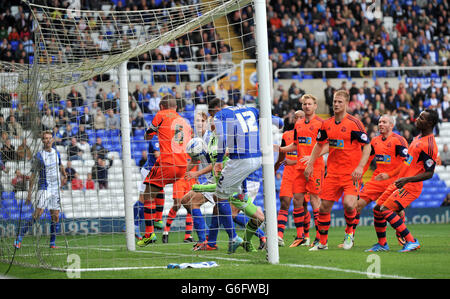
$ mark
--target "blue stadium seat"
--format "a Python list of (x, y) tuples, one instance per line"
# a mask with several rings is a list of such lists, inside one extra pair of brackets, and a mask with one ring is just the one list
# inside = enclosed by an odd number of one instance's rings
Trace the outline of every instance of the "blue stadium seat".
[(119, 153), (119, 155), (120, 155), (122, 151), (122, 147), (120, 143), (114, 143), (111, 148), (111, 151), (114, 151)]
[(154, 114), (149, 113), (145, 113), (144, 116), (144, 118), (147, 123), (148, 126), (152, 121), (154, 117)]
[(441, 190), (446, 189), (446, 185), (445, 181), (439, 180), (435, 182), (434, 181), (434, 186), (439, 189)]
[(110, 141), (113, 144), (111, 145), (120, 144), (121, 142), (121, 137), (119, 136), (111, 136)]
[(14, 209), (18, 207), (17, 202), (15, 199), (7, 198), (8, 199), (3, 199), (1, 203), (3, 208), (11, 209), (15, 208)]
[(111, 129), (113, 130), (109, 130), (109, 135), (112, 137), (118, 137), (122, 134), (121, 133), (120, 129)]
[(187, 72), (188, 70), (188, 66), (184, 64), (180, 64), (182, 65), (179, 65), (179, 71), (182, 72)]
[(190, 104), (189, 104), (185, 106), (185, 111), (194, 111), (195, 110), (195, 106)]
[(15, 194), (16, 193), (12, 192), (3, 191), (2, 194), (2, 199), (4, 200), (11, 199), (15, 199)]
[(428, 187), (426, 190), (426, 192), (432, 194), (436, 193), (440, 193), (442, 189), (437, 187)]
[(78, 129), (79, 127), (78, 123), (71, 123), (72, 129), (73, 134), (77, 134), (78, 133)]
[(165, 72), (166, 70), (166, 69), (165, 65), (162, 65), (156, 64), (154, 65), (153, 66), (153, 71), (156, 72)]
[(314, 77), (312, 76), (314, 75), (304, 74), (302, 75), (303, 79), (313, 79)]
[(8, 213), (6, 209), (0, 207), (0, 219), (2, 219), (7, 220), (8, 218)]
[(423, 185), (424, 189), (426, 189), (432, 187), (434, 185), (433, 181), (429, 180), (425, 180), (427, 181), (423, 181)]
[(426, 202), (422, 201), (417, 201), (417, 200), (413, 202), (412, 202), (410, 206), (413, 208), (422, 208), (426, 207)]
[(434, 195), (432, 194), (424, 193), (426, 194), (422, 193), (416, 201), (429, 201), (433, 199), (434, 197)]
[(139, 165), (139, 162), (142, 157), (143, 156), (135, 156), (134, 158), (136, 166), (137, 165)]
[(20, 42), (17, 40), (12, 40), (9, 42), (11, 45), (11, 49), (14, 51), (16, 51), (18, 47)]
[(440, 207), (440, 206), (442, 203), (442, 201), (437, 200), (433, 200), (431, 201), (425, 202), (425, 207), (429, 208), (433, 208)]
[(437, 173), (434, 173), (433, 177), (429, 180), (431, 181), (439, 181), (440, 179)]
[(91, 146), (95, 144), (96, 142), (96, 138), (95, 134), (93, 135), (88, 135), (89, 140), (88, 141), (88, 142)]
[(343, 72), (339, 71), (338, 76), (339, 79), (346, 79), (347, 78), (346, 74), (342, 73)]
[(143, 129), (136, 129), (134, 130), (134, 134), (135, 138), (137, 136), (142, 136), (142, 138), (145, 134), (145, 130)]
[(11, 211), (10, 215), (10, 219), (13, 220), (19, 220), (21, 215), (20, 216), (20, 212), (17, 210), (13, 210), (15, 211)]
[(105, 138), (106, 134), (106, 130), (100, 129), (98, 130), (96, 130), (96, 137), (100, 137), (102, 140)]
[(342, 205), (341, 201), (334, 203), (332, 210), (339, 210), (343, 209), (343, 205)]

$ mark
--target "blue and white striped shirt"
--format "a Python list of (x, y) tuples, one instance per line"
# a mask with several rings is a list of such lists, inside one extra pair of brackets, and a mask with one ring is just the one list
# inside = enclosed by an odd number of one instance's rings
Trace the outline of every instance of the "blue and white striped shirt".
[(61, 160), (59, 152), (56, 149), (52, 148), (50, 152), (42, 150), (37, 153), (35, 157), (35, 169), (39, 170), (38, 190), (58, 189), (60, 185), (60, 172)]

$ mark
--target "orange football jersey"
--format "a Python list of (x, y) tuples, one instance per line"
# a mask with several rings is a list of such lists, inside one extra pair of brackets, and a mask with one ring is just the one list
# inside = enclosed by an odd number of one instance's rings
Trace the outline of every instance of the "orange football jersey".
[(182, 167), (186, 167), (187, 165), (188, 156), (185, 151), (186, 144), (191, 140), (192, 130), (190, 126), (175, 110), (170, 109), (166, 109), (158, 112), (153, 119), (149, 129), (148, 129), (146, 134), (151, 135), (157, 134), (160, 145), (160, 155), (158, 159), (160, 165), (173, 165)]
[[(406, 177), (411, 177), (429, 171), (433, 171), (436, 165), (436, 161), (438, 153), (438, 150), (434, 135), (430, 135), (424, 136), (419, 135), (413, 140), (408, 149), (408, 157), (405, 162), (407, 166), (402, 168), (399, 174), (399, 178)], [(405, 183), (404, 189), (413, 194), (419, 196), (422, 190), (423, 182)]]
[(349, 114), (347, 114), (340, 122), (337, 123), (334, 116), (324, 121), (320, 130), (317, 136), (317, 141), (320, 143), (329, 143), (329, 155), (327, 161), (327, 175), (350, 175), (359, 164), (362, 154), (362, 146), (370, 143), (369, 138), (361, 121)]
[[(282, 142), (281, 146), (287, 146), (293, 143), (294, 141), (294, 130), (290, 130), (285, 132), (284, 132), (282, 136)], [(286, 158), (292, 160), (297, 160), (297, 152), (295, 151), (291, 152), (287, 152), (286, 154)]]
[[(310, 156), (313, 149), (317, 141), (318, 132), (322, 127), (324, 120), (317, 116), (307, 122), (306, 118), (300, 119), (296, 122), (294, 129), (294, 141), (297, 146), (297, 154), (298, 160), (302, 159), (305, 156)], [(323, 157), (318, 157), (314, 164), (314, 168), (318, 170), (324, 168), (324, 164)], [(298, 162), (295, 168), (300, 169), (306, 169), (306, 164), (299, 161)]]
[(371, 142), (372, 149), (371, 156), (368, 162), (369, 165), (372, 159), (375, 159), (376, 164), (377, 168), (374, 172), (372, 177), (374, 177), (381, 173), (390, 173), (394, 171), (399, 167), (401, 167), (408, 156), (408, 144), (405, 138), (395, 133), (391, 133), (386, 139), (381, 135), (374, 137)]

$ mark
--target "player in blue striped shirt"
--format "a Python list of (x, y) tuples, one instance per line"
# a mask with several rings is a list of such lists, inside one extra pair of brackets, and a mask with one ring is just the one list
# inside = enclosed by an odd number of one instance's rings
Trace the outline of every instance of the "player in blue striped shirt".
[(23, 237), (32, 226), (41, 216), (46, 208), (49, 210), (51, 215), (50, 236), (50, 248), (56, 248), (55, 244), (57, 228), (59, 221), (59, 214), (61, 210), (60, 193), (60, 188), (66, 179), (64, 167), (61, 162), (60, 154), (53, 146), (53, 136), (51, 131), (46, 131), (42, 133), (43, 149), (38, 152), (34, 158), (33, 165), (33, 171), (30, 182), (27, 199), (27, 204), (31, 203), (32, 192), (36, 176), (38, 176), (36, 199), (34, 203), (35, 209), (31, 219), (21, 228), (14, 244), (15, 248), (20, 248)]

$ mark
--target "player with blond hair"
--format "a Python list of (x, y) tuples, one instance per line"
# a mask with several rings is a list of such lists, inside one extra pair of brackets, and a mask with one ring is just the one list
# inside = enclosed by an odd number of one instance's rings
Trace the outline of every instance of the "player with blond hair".
[(371, 151), (370, 141), (368, 136), (361, 121), (347, 113), (350, 97), (348, 92), (344, 90), (339, 90), (334, 93), (333, 102), (333, 106), (334, 116), (324, 121), (317, 135), (317, 141), (312, 152), (304, 172), (305, 177), (308, 178), (313, 175), (316, 161), (320, 156), (326, 144), (329, 146), (329, 153), (327, 161), (327, 174), (324, 180), (320, 194), (321, 202), (319, 213), (319, 224), (320, 242), (310, 249), (312, 251), (328, 249), (328, 232), (331, 222), (331, 211), (335, 202), (342, 198), (346, 223), (344, 242), (344, 249), (349, 249), (353, 247), (353, 227), (357, 211), (356, 207), (362, 176)]

